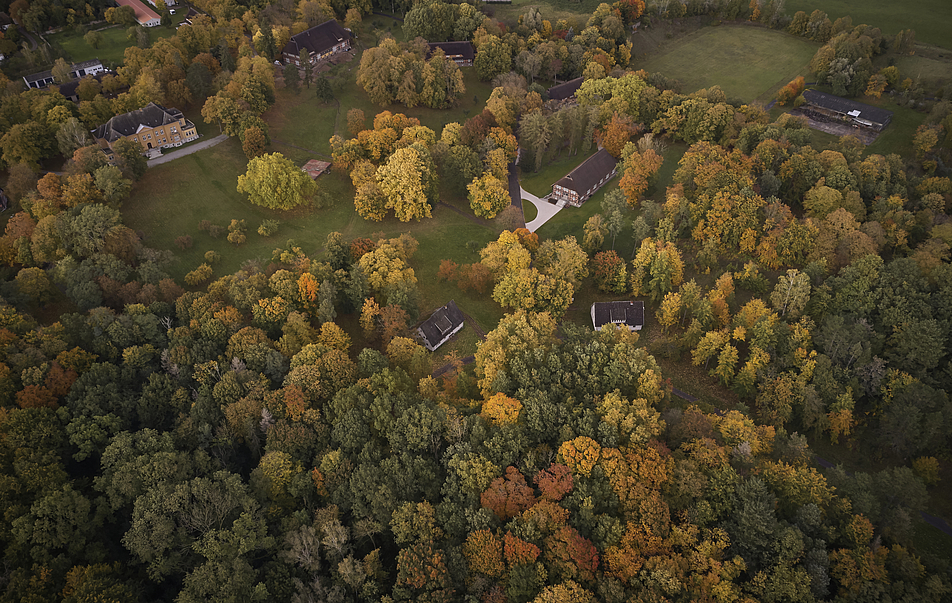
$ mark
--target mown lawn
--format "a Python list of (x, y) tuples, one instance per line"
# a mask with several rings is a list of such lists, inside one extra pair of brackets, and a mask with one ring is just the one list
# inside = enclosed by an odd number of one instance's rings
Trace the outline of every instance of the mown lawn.
[(717, 85), (721, 87), (729, 97), (751, 102), (756, 100), (767, 103), (778, 89), (799, 75), (806, 75), (809, 62), (820, 45), (780, 32), (759, 27), (743, 25), (724, 25), (704, 28), (667, 47), (663, 54), (651, 57), (643, 62), (636, 62), (635, 67), (664, 74), (681, 82), (685, 93)]
[(917, 41), (952, 49), (952, 36), (949, 31), (952, 20), (952, 4), (947, 0), (866, 0), (859, 2), (852, 0), (824, 0), (820, 2), (813, 0), (788, 0), (785, 5), (785, 12), (792, 17), (800, 9), (809, 15), (815, 8), (825, 11), (831, 20), (850, 15), (853, 25), (866, 24), (881, 29), (884, 34), (893, 35), (904, 29), (914, 29)]
[(914, 110), (898, 106), (886, 96), (881, 99), (863, 97), (862, 101), (894, 112), (891, 122), (882, 132), (873, 143), (868, 146), (866, 150), (867, 154), (879, 154), (884, 155), (896, 153), (904, 157), (914, 156), (912, 141), (916, 130), (924, 121), (927, 115)]
[[(127, 27), (119, 26), (111, 26), (99, 31), (103, 36), (103, 41), (98, 49), (94, 49), (85, 42), (83, 35), (74, 28), (70, 28), (44, 37), (52, 44), (61, 46), (71, 61), (76, 62), (98, 58), (105, 64), (110, 63), (117, 65), (122, 64), (125, 48), (135, 44), (127, 39)], [(187, 8), (177, 11), (177, 15), (171, 15), (173, 26), (168, 28), (161, 26), (148, 29), (152, 42), (160, 38), (169, 37), (175, 34), (175, 26), (184, 20)]]
[[(346, 175), (337, 173), (321, 176), (319, 186), (336, 202), (329, 208), (278, 212), (254, 205), (236, 191), (237, 178), (247, 167), (238, 139), (230, 139), (220, 145), (150, 169), (138, 184), (123, 209), (127, 226), (145, 234), (145, 244), (152, 247), (173, 250), (178, 257), (170, 272), (180, 284), (185, 274), (204, 262), (205, 251), (217, 251), (224, 259), (214, 267), (216, 277), (234, 273), (248, 260), (257, 260), (266, 268), (274, 249), (284, 247), (291, 239), (311, 257), (318, 256), (328, 233), (339, 230), (349, 239), (360, 236), (390, 238), (408, 232), (420, 242), (419, 250), (412, 261), (419, 282), (421, 311), (424, 315), (454, 298), (463, 310), (472, 316), (486, 332), (491, 330), (502, 315), (501, 307), (487, 296), (465, 294), (453, 285), (438, 282), (436, 276), (441, 259), (450, 259), (460, 264), (478, 261), (478, 249), (497, 237), (501, 228), (494, 223), (482, 224), (442, 206), (433, 209), (433, 218), (405, 224), (391, 218), (378, 223), (364, 221), (354, 212), (352, 187)], [(228, 242), (224, 235), (216, 239), (198, 229), (202, 219), (226, 228), (232, 219), (246, 220), (247, 242), (238, 248)], [(264, 219), (281, 220), (279, 232), (268, 239), (255, 232)], [(193, 248), (182, 251), (175, 246), (175, 238), (184, 235), (192, 236)], [(296, 152), (288, 155), (298, 162), (308, 154)]]

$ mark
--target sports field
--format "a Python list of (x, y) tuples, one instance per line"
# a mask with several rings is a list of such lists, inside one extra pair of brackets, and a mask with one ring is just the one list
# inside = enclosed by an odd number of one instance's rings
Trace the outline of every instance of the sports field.
[(749, 102), (757, 100), (765, 103), (770, 101), (776, 90), (798, 75), (808, 75), (808, 65), (819, 46), (815, 43), (777, 31), (745, 25), (726, 25), (702, 29), (667, 47), (662, 55), (650, 56), (645, 62), (636, 62), (634, 67), (660, 73), (679, 80), (685, 93), (717, 85), (723, 89), (729, 98), (738, 98)]
[(809, 14), (816, 8), (826, 12), (831, 20), (849, 15), (854, 25), (865, 24), (880, 28), (885, 35), (893, 35), (904, 29), (914, 29), (917, 41), (952, 49), (952, 3), (948, 0), (864, 0), (860, 2), (852, 0), (788, 0), (784, 7), (786, 13), (792, 17), (796, 12), (801, 10)]

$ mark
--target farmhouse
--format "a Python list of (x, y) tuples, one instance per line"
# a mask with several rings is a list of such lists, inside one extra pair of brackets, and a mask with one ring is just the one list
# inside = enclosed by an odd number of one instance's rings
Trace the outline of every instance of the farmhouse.
[(821, 116), (850, 122), (856, 125), (880, 131), (890, 123), (893, 112), (848, 99), (813, 90), (807, 90), (803, 92), (803, 96), (807, 103), (800, 109), (814, 112)]
[[(70, 69), (70, 79), (80, 79), (88, 75), (93, 75), (106, 71), (99, 59), (92, 59), (82, 62), (73, 64)], [(54, 83), (54, 79), (51, 70), (48, 70), (23, 77), (25, 83), (28, 88), (44, 88)]]
[(564, 100), (573, 96), (581, 86), (584, 81), (583, 76), (557, 85), (548, 89), (547, 93), (549, 100)]
[(612, 302), (596, 302), (590, 307), (594, 330), (599, 331), (607, 324), (614, 324), (625, 325), (631, 331), (641, 330), (644, 324), (644, 301), (616, 301)]
[(616, 174), (616, 167), (617, 161), (606, 149), (602, 148), (567, 175), (558, 181), (553, 187), (551, 199), (563, 205), (567, 203), (578, 207)]
[(475, 56), (475, 52), (471, 42), (467, 41), (451, 41), (445, 42), (428, 43), (427, 60), (436, 49), (442, 49), (447, 59), (451, 60), (461, 67), (472, 67)]
[(167, 109), (155, 103), (150, 103), (144, 107), (112, 118), (106, 123), (92, 131), (93, 137), (107, 155), (112, 155), (113, 145), (122, 138), (130, 139), (140, 144), (144, 154), (152, 155), (155, 149), (180, 146), (198, 138), (194, 123), (185, 118), (179, 110), (173, 108)]
[(336, 21), (332, 19), (312, 28), (291, 37), (282, 51), (282, 61), (286, 64), (293, 64), (300, 67), (300, 54), (305, 48), (310, 54), (310, 60), (313, 65), (336, 54), (351, 50), (351, 34)]
[(426, 347), (431, 351), (435, 350), (448, 340), (464, 326), (464, 315), (452, 299), (449, 303), (435, 311), (429, 318), (420, 325), (418, 332), (422, 338)]
[(159, 25), (161, 20), (159, 15), (153, 10), (138, 0), (114, 0), (120, 6), (130, 6), (135, 12), (135, 16), (138, 23), (144, 27), (155, 27)]

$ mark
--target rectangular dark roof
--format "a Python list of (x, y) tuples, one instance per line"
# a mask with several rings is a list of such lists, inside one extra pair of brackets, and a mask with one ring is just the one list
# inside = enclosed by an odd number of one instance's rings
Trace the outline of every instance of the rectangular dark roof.
[(447, 57), (452, 57), (459, 56), (466, 60), (472, 61), (475, 56), (475, 52), (471, 42), (467, 41), (448, 41), (444, 42), (428, 43), (427, 59), (428, 59), (437, 48), (442, 49)]
[(550, 100), (563, 100), (574, 95), (581, 86), (584, 81), (584, 78), (580, 77), (552, 87), (548, 89), (547, 93)]
[(291, 37), (282, 53), (298, 56), (304, 47), (312, 54), (323, 54), (344, 40), (349, 40), (351, 36), (337, 21), (332, 19)]
[[(98, 59), (92, 59), (72, 64), (70, 68), (70, 75), (77, 72), (78, 70), (98, 66), (102, 67), (101, 61)], [(52, 70), (45, 71), (25, 76), (23, 77), (27, 82), (32, 83), (45, 80), (52, 78)]]
[(455, 329), (463, 324), (464, 320), (463, 314), (453, 299), (449, 303), (435, 311), (429, 318), (420, 325), (419, 329), (429, 347), (433, 350), (440, 345)]
[[(887, 124), (894, 113), (891, 111), (848, 99), (814, 90), (805, 90), (802, 95), (809, 103), (841, 114), (859, 118), (877, 124)], [(858, 111), (859, 115), (851, 113)]]
[(592, 309), (594, 328), (599, 328), (607, 324), (624, 324), (631, 328), (644, 326), (644, 301), (615, 301), (613, 302), (598, 302), (594, 304)]
[(594, 186), (615, 168), (617, 161), (608, 151), (602, 148), (555, 184), (577, 192), (581, 195)]
[(168, 109), (155, 103), (151, 103), (144, 107), (112, 118), (104, 124), (92, 131), (95, 139), (105, 139), (110, 143), (114, 142), (120, 138), (131, 135), (136, 133), (141, 125), (153, 128), (178, 122), (183, 117), (182, 112), (174, 108)]

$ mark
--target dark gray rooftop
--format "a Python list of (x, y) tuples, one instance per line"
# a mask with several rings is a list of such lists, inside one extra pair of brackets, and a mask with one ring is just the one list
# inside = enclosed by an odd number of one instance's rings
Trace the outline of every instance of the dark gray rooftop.
[(582, 194), (595, 185), (615, 168), (617, 161), (608, 151), (602, 148), (592, 156), (555, 184)]
[[(859, 118), (877, 124), (888, 124), (894, 112), (856, 101), (814, 90), (805, 90), (802, 95), (811, 104), (845, 115)], [(854, 115), (856, 111), (860, 112)]]
[(136, 133), (141, 125), (151, 128), (158, 127), (163, 125), (175, 123), (183, 117), (181, 111), (173, 108), (167, 109), (155, 103), (150, 103), (144, 107), (112, 118), (104, 124), (93, 130), (93, 134), (96, 139), (104, 139), (111, 143), (122, 137), (128, 136)]

